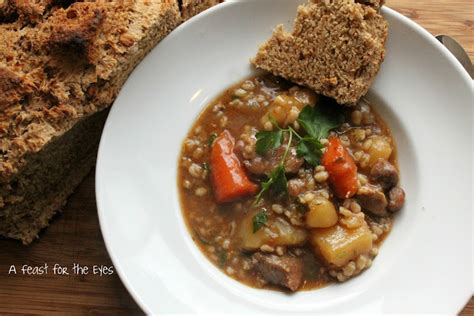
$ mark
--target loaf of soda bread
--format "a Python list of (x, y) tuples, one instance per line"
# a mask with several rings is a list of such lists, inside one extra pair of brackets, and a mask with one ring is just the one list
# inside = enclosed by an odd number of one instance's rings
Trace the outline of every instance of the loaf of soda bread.
[(385, 1), (386, 0), (356, 0), (357, 3), (359, 3), (371, 6), (377, 10), (381, 8), (380, 7), (384, 5)]
[(183, 19), (185, 20), (189, 19), (199, 13), (213, 6), (222, 2), (224, 1), (222, 0), (182, 0), (181, 3), (182, 1), (181, 11)]
[(307, 4), (301, 5), (298, 9), (293, 32), (289, 33), (285, 31), (282, 25), (277, 26), (271, 38), (260, 47), (256, 57), (252, 59), (254, 65), (265, 70), (299, 84), (310, 88), (321, 94), (333, 98), (340, 104), (354, 105), (367, 92), (380, 67), (385, 55), (385, 44), (387, 36), (387, 23), (378, 10), (383, 1), (369, 0), (337, 0), (310, 0)]
[(26, 245), (37, 237), (40, 230), (48, 225), (51, 218), (65, 203), (67, 198), (90, 170), (94, 163), (102, 128), (110, 107), (127, 77), (141, 59), (163, 38), (183, 21), (177, 0), (87, 0), (82, 2), (71, 0), (0, 0), (0, 235), (21, 240)]

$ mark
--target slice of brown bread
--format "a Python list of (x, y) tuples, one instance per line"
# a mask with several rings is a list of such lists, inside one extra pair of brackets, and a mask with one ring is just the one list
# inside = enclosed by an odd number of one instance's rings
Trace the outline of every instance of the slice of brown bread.
[(252, 61), (254, 65), (282, 77), (315, 90), (319, 93), (335, 99), (338, 103), (351, 105), (356, 103), (368, 90), (379, 69), (385, 54), (385, 43), (387, 35), (387, 21), (371, 6), (363, 5), (350, 0), (312, 0), (306, 4), (299, 7), (293, 33), (286, 33), (282, 25), (277, 26), (271, 38), (261, 46), (256, 56)]
[[(38, 0), (23, 1), (17, 0), (5, 0), (0, 8), (0, 37), (0, 235), (21, 240), (27, 244), (37, 237), (40, 230), (47, 225), (52, 216), (64, 205), (67, 197), (89, 171), (94, 162), (99, 138), (108, 110), (124, 82), (132, 70), (151, 48), (177, 26), (182, 21), (176, 0), (122, 0), (108, 1), (102, 0), (71, 3), (58, 1)], [(25, 2), (39, 8), (34, 15), (25, 14)]]
[(187, 20), (201, 12), (215, 5), (223, 2), (223, 0), (182, 0), (181, 2), (180, 0), (181, 6), (181, 10), (182, 16), (184, 20)]

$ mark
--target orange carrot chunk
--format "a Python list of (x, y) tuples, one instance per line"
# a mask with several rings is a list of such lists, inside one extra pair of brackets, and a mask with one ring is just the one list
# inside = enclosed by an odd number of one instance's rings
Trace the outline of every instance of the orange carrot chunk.
[(211, 177), (215, 196), (217, 203), (224, 203), (229, 202), (248, 196), (256, 194), (259, 188), (257, 185), (249, 180), (243, 167), (234, 151), (235, 141), (234, 139), (228, 130), (224, 130), (216, 139), (212, 146), (210, 163), (211, 165)]
[(353, 196), (358, 190), (357, 173), (357, 167), (354, 161), (348, 152), (342, 145), (338, 137), (331, 137), (325, 152), (322, 157), (321, 162), (329, 174), (329, 183), (334, 190), (338, 198), (348, 198)]

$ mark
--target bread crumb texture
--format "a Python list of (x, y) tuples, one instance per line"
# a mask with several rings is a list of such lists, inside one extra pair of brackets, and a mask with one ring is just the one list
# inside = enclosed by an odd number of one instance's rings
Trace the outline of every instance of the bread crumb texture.
[[(99, 111), (112, 103), (127, 75), (136, 64), (156, 42), (170, 32), (181, 21), (176, 2), (170, 1), (124, 1), (75, 2), (66, 8), (59, 6), (49, 8), (47, 13), (43, 10), (51, 5), (51, 1), (35, 1), (27, 11), (24, 6), (17, 7), (19, 17), (13, 23), (0, 23), (0, 182), (6, 182), (24, 162), (25, 154), (36, 152), (53, 137), (61, 135), (81, 118)], [(29, 15), (23, 16), (24, 12), (44, 12), (43, 18), (37, 18), (33, 24)], [(25, 5), (33, 1), (14, 1)]]
[(223, 0), (183, 0), (182, 2), (182, 6), (181, 10), (183, 19), (187, 20), (201, 12), (215, 5), (223, 2)]
[[(182, 22), (177, 0), (102, 0), (77, 2), (73, 0), (0, 0), (0, 235), (21, 239), (28, 244), (50, 218), (64, 203), (67, 196), (85, 175), (92, 164), (101, 129), (106, 116), (106, 110), (112, 103), (124, 82), (137, 63), (164, 37)], [(90, 137), (89, 145), (85, 136)]]
[(378, 11), (384, 1), (324, 0), (311, 0), (306, 4), (299, 6), (292, 34), (285, 31), (283, 25), (277, 26), (271, 38), (259, 48), (257, 55), (251, 60), (255, 66), (314, 90), (319, 93), (335, 99), (339, 104), (353, 105), (366, 94), (383, 61), (385, 54), (385, 44), (387, 36), (388, 24)]

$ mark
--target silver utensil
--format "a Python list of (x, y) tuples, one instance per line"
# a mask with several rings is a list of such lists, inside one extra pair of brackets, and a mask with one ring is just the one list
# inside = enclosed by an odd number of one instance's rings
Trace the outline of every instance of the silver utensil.
[(462, 46), (453, 38), (449, 36), (445, 35), (437, 35), (436, 37), (456, 58), (462, 65), (471, 77), (474, 79), (474, 67), (472, 62), (469, 56)]

